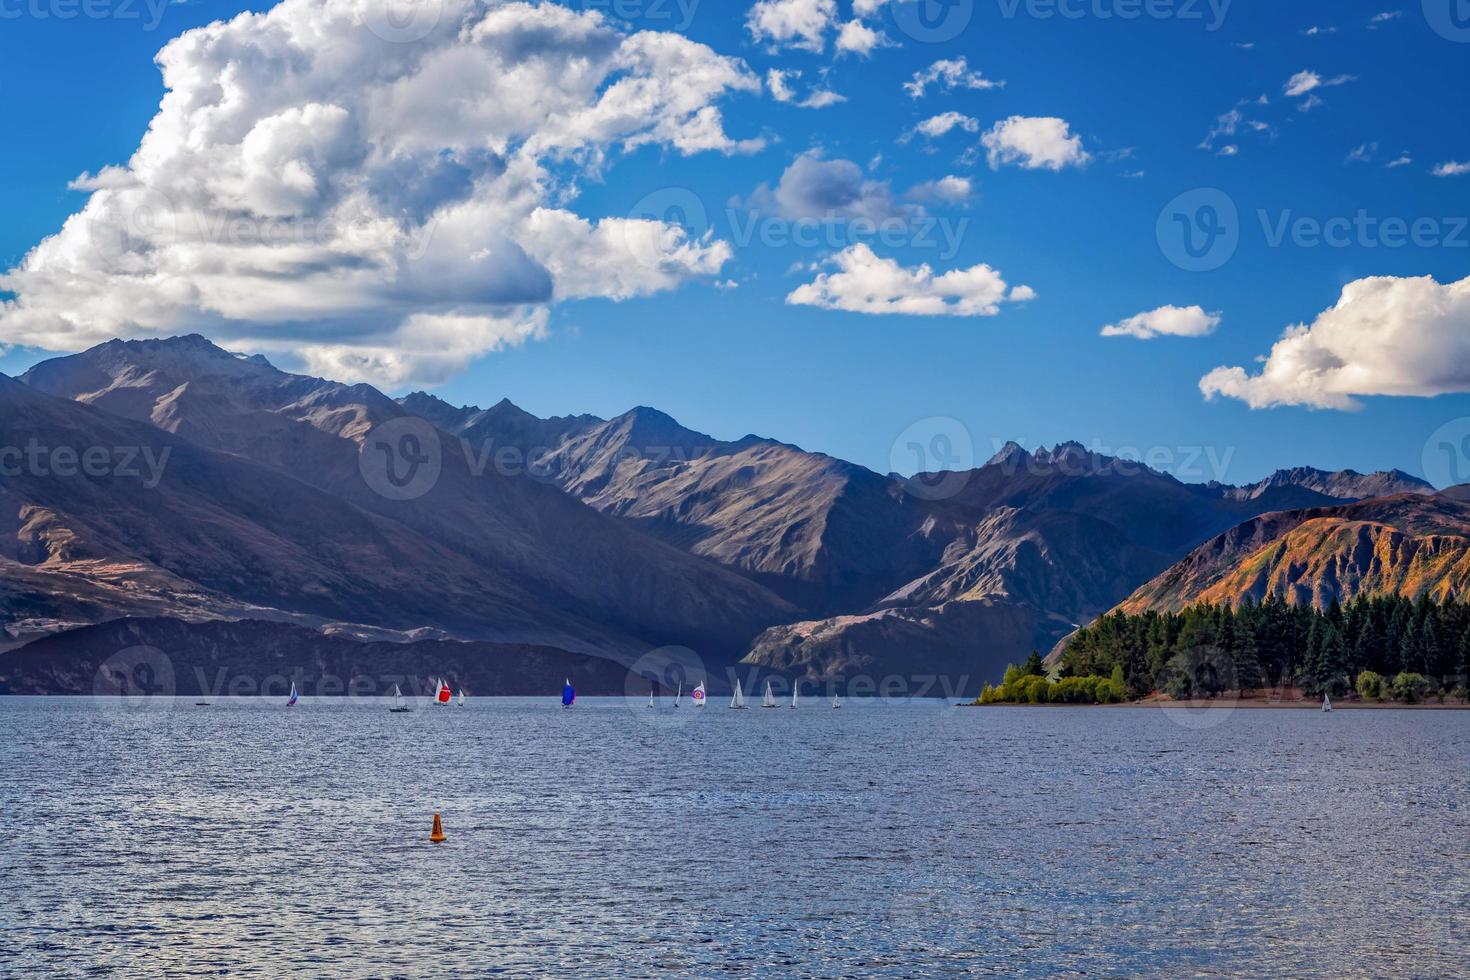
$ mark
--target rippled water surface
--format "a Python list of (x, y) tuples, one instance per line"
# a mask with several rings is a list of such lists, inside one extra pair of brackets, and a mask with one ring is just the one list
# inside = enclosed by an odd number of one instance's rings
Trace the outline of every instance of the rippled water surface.
[[(771, 974), (817, 976), (862, 974), (1425, 976), (1464, 974), (1470, 942), (1470, 712), (1240, 710), (1191, 728), (1154, 709), (960, 709), (936, 703), (867, 702), (748, 712), (587, 700), (564, 712), (554, 700), (485, 700), (394, 716), (375, 700), (310, 701), (288, 712), (277, 701), (159, 702), (132, 709), (87, 698), (0, 698), (0, 972), (17, 975), (99, 974), (322, 976)], [(433, 812), (442, 811), (449, 842), (427, 843)]]

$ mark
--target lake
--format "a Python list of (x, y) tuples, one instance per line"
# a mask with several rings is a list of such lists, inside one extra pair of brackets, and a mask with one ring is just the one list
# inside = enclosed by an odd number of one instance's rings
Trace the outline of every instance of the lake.
[[(116, 970), (124, 974), (401, 977), (511, 975), (895, 975), (1446, 975), (1465, 971), (1470, 922), (1470, 712), (1244, 710), (1182, 715), (1156, 709), (956, 708), (939, 702), (865, 701), (746, 711), (588, 698), (565, 712), (555, 697), (478, 701), (395, 716), (377, 699), (310, 700), (289, 711), (277, 700), (103, 702), (89, 698), (0, 698), (0, 972), (34, 975)], [(427, 843), (434, 812), (442, 812), (448, 842)]]

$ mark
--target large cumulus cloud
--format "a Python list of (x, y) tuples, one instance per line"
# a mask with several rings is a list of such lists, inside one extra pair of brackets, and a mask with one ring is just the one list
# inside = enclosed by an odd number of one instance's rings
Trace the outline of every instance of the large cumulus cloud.
[(1313, 323), (1293, 326), (1275, 343), (1257, 375), (1241, 367), (1220, 366), (1201, 379), (1200, 388), (1207, 398), (1221, 396), (1239, 399), (1256, 408), (1290, 405), (1335, 409), (1357, 408), (1356, 396), (1427, 396), (1470, 391), (1470, 277), (1444, 285), (1428, 277), (1370, 277), (1346, 284), (1335, 306), (1321, 313)]
[(168, 44), (157, 58), (168, 92), (131, 160), (76, 179), (73, 186), (90, 194), (85, 205), (0, 279), (13, 298), (0, 305), (0, 336), (7, 342), (59, 350), (77, 349), (116, 335), (153, 335), (195, 328), (265, 350), (291, 349), (324, 371), (393, 383), (439, 380), (485, 352), (543, 334), (548, 304), (574, 297), (635, 298), (718, 272), (730, 255), (727, 244), (656, 221), (588, 220), (572, 211), (578, 181), (599, 175), (615, 154), (652, 143), (674, 154), (746, 152), (761, 145), (727, 135), (719, 103), (734, 93), (760, 93), (761, 83), (742, 63), (673, 33), (617, 31), (601, 15), (548, 4), (412, 0), (412, 32), (381, 17), (381, 0), (286, 0), (277, 7), (188, 32)]

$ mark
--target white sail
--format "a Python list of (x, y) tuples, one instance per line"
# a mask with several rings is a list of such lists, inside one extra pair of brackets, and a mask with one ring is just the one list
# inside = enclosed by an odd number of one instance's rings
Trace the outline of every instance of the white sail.
[(1329, 712), (1333, 710), (1329, 695), (1325, 692), (1322, 707), (1323, 712)]
[(701, 682), (693, 691), (691, 696), (697, 707), (704, 708), (706, 704), (706, 690), (704, 682)]
[(676, 708), (680, 706), (680, 702), (682, 695), (682, 680), (679, 680), (676, 692), (676, 697), (673, 704)]
[(762, 708), (777, 708), (777, 703), (773, 694), (770, 682), (768, 680), (765, 690), (764, 698)]
[(462, 689), (458, 692), (458, 705), (463, 706), (466, 702), (466, 697)]
[(650, 693), (648, 705), (651, 709), (655, 707), (654, 693), (651, 689)]
[(792, 709), (798, 709), (799, 691), (799, 681), (793, 683), (792, 699), (790, 705)]
[(400, 687), (396, 684), (393, 695), (395, 707), (402, 707), (404, 700)]
[(730, 706), (731, 709), (742, 709), (746, 708), (745, 698), (744, 698), (740, 681), (737, 678)]
[(835, 709), (841, 708), (841, 700), (839, 695), (834, 694), (834, 700), (833, 698), (832, 708)]

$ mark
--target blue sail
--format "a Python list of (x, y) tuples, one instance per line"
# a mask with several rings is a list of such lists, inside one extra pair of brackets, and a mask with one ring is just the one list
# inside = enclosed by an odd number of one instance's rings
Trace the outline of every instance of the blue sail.
[(564, 686), (562, 694), (562, 703), (564, 707), (571, 707), (576, 697), (574, 688), (568, 679)]

